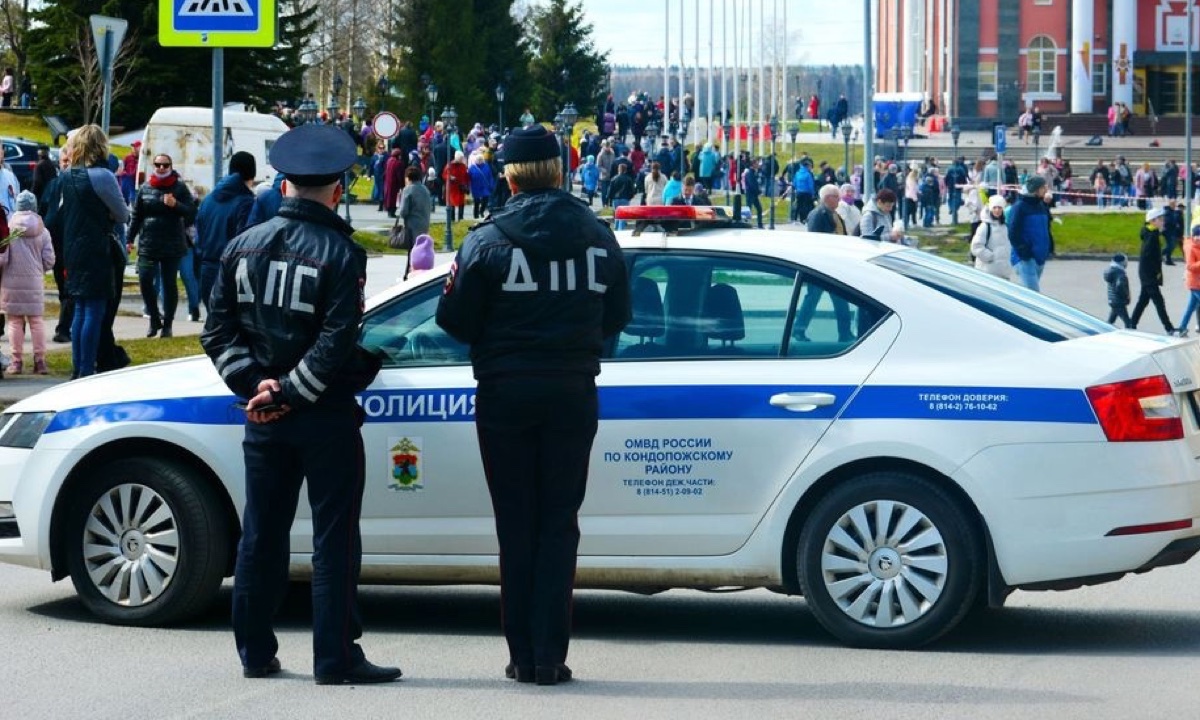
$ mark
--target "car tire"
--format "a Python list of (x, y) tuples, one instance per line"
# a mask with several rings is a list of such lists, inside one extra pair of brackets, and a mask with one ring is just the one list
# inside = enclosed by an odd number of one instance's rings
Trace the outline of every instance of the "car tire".
[(920, 476), (897, 472), (872, 472), (838, 484), (816, 503), (803, 528), (796, 547), (797, 569), (802, 591), (817, 620), (832, 634), (850, 646), (892, 649), (914, 648), (932, 642), (956, 626), (971, 611), (982, 589), (985, 568), (983, 544), (975, 523), (962, 504), (936, 484)]
[(63, 540), (70, 577), (84, 605), (103, 621), (119, 625), (156, 626), (178, 622), (203, 612), (212, 602), (224, 576), (230, 548), (229, 517), (209, 485), (191, 468), (159, 458), (128, 458), (106, 464), (76, 488), (63, 525)]

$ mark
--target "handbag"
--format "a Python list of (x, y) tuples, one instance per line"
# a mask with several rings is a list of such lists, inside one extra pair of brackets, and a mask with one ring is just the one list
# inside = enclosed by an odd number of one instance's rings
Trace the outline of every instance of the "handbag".
[(410, 250), (412, 247), (411, 241), (408, 239), (405, 227), (401, 222), (401, 218), (398, 217), (389, 232), (388, 246), (393, 249), (398, 250)]

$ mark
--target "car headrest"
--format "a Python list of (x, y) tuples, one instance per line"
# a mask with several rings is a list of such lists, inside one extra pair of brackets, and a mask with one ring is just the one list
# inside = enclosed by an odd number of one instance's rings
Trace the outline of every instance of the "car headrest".
[(665, 316), (663, 304), (658, 285), (655, 281), (645, 277), (637, 277), (632, 281), (631, 290), (632, 320), (624, 329), (624, 333), (641, 338), (660, 338), (665, 332)]
[(743, 312), (739, 297), (735, 288), (727, 284), (720, 283), (713, 285), (709, 288), (704, 301), (704, 330), (707, 338), (725, 341), (734, 341), (743, 339), (745, 335)]

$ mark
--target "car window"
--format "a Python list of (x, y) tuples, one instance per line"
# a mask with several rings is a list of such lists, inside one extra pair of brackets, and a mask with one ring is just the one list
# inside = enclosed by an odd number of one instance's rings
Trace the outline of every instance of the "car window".
[(957, 263), (921, 251), (907, 250), (877, 257), (872, 262), (940, 292), (1036, 338), (1052, 342), (1112, 332), (1114, 327), (1086, 313), (1053, 299), (1010, 282)]
[(669, 254), (641, 253), (633, 255), (631, 271), (632, 320), (617, 339), (611, 358), (618, 360), (679, 359), (813, 357), (835, 355), (848, 349), (885, 314), (833, 284), (790, 265), (733, 256), (673, 253)]
[(18, 158), (22, 156), (22, 153), (19, 147), (14, 144), (8, 143), (3, 143), (4, 157), (6, 160)]
[(469, 362), (469, 348), (450, 336), (436, 324), (435, 316), (443, 285), (441, 282), (434, 282), (402, 295), (370, 311), (364, 318), (359, 343), (369, 350), (382, 352), (385, 367), (407, 367), (463, 364)]

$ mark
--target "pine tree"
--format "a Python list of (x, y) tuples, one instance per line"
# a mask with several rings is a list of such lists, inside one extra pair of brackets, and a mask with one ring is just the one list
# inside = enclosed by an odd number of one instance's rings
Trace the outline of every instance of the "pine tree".
[(565, 103), (573, 103), (582, 116), (592, 114), (602, 101), (607, 75), (607, 63), (603, 56), (595, 52), (591, 38), (591, 25), (584, 22), (581, 3), (568, 0), (552, 0), (548, 6), (531, 10), (531, 44), (534, 55), (530, 68), (533, 85), (532, 106), (536, 117), (543, 118), (553, 117)]

